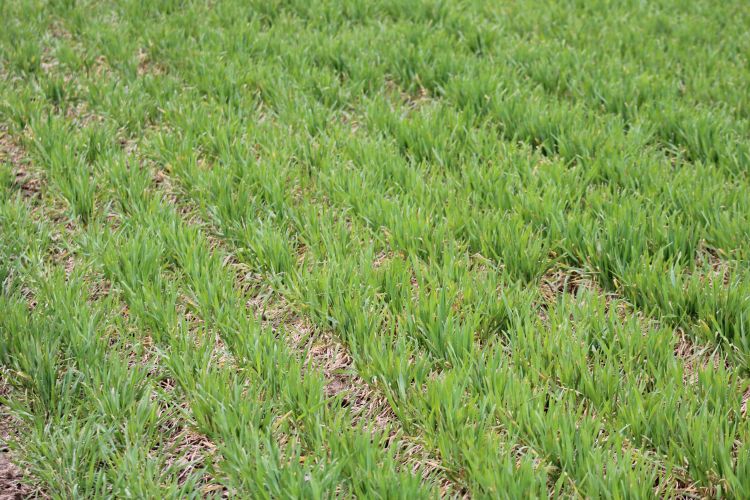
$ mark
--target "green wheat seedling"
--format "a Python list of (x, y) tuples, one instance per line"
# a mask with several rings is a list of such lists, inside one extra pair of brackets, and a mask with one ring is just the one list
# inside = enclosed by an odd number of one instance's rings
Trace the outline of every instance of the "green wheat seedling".
[(24, 470), (23, 480), (50, 497), (411, 497), (744, 498), (750, 493), (750, 428), (747, 412), (750, 305), (750, 191), (748, 181), (750, 103), (746, 59), (750, 18), (740, 2), (596, 2), (570, 6), (548, 2), (379, 1), (46, 2), (31, 0), (0, 5), (0, 362), (3, 412), (18, 425), (7, 456)]

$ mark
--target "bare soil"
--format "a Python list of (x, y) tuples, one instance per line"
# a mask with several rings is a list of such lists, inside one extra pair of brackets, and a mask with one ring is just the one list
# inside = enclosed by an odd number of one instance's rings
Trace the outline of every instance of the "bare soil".
[(0, 500), (13, 500), (27, 498), (31, 497), (31, 489), (22, 482), (23, 475), (20, 469), (9, 460), (4, 443), (0, 443)]
[[(9, 415), (8, 410), (4, 405), (0, 405), (0, 500), (12, 500), (28, 498), (32, 497), (33, 490), (27, 485), (22, 482), (23, 476), (23, 471), (11, 461), (10, 451), (7, 444), (13, 432), (13, 421)], [(0, 378), (0, 397), (4, 389), (2, 381)]]

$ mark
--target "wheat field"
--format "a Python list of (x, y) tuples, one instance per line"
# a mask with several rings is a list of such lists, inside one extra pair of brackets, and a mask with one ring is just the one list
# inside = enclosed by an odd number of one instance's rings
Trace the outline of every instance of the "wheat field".
[(545, 498), (750, 498), (750, 372), (750, 9), (745, 1), (358, 0), (0, 0), (0, 497), (15, 498)]

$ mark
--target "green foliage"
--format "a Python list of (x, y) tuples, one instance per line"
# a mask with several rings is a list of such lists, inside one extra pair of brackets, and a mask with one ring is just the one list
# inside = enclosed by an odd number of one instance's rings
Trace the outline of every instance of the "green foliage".
[[(0, 366), (9, 391), (3, 402), (20, 424), (14, 454), (50, 497), (195, 497), (227, 495), (257, 498), (429, 498), (434, 496), (636, 498), (698, 496), (742, 498), (750, 495), (750, 421), (745, 417), (750, 345), (750, 238), (748, 12), (739, 2), (585, 2), (395, 1), (39, 2), (30, 0), (0, 4), (0, 122), (30, 158), (25, 167), (44, 180), (39, 198), (25, 199), (14, 184), (14, 162), (4, 159), (0, 174)], [(319, 351), (330, 336), (342, 345), (332, 371)], [(282, 305), (286, 315), (265, 318), (262, 308)], [(180, 456), (189, 435), (205, 445)], [(365, 411), (375, 400), (388, 405), (378, 416)]]

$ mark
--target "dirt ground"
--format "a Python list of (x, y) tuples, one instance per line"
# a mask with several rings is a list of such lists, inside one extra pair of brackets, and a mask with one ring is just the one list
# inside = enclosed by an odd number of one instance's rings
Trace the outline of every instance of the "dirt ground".
[(9, 461), (4, 443), (0, 443), (0, 500), (14, 500), (18, 499), (29, 498), (31, 493), (30, 489), (21, 482), (22, 475), (21, 470)]
[[(13, 423), (8, 414), (7, 408), (0, 403), (0, 500), (12, 500), (28, 498), (32, 497), (32, 489), (21, 482), (23, 476), (22, 470), (10, 461), (10, 455), (7, 443), (12, 433)], [(0, 377), (0, 397), (4, 389), (4, 385)]]

